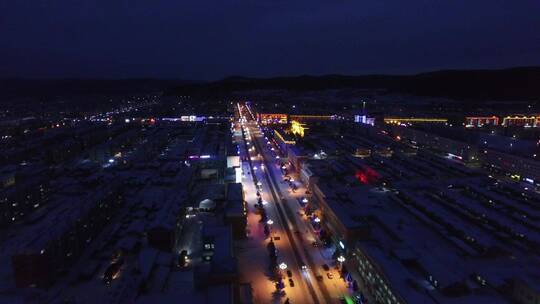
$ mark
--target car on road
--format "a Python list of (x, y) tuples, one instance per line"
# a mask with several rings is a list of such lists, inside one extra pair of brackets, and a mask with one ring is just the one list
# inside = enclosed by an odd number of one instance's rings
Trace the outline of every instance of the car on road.
[(289, 283), (290, 287), (294, 287), (294, 281), (293, 280), (289, 278)]
[(292, 272), (289, 270), (287, 270), (287, 275), (290, 279), (292, 276)]
[(333, 274), (330, 272), (328, 272), (327, 275), (328, 279), (333, 279)]
[(327, 264), (323, 264), (322, 267), (325, 271), (329, 271), (330, 269), (328, 265)]
[(306, 265), (302, 262), (301, 261), (300, 266), (301, 270), (307, 270), (307, 265)]
[(188, 255), (187, 250), (182, 250), (179, 256), (178, 260), (178, 264), (180, 268), (184, 268), (187, 267), (189, 259)]
[(107, 286), (111, 285), (112, 281), (118, 277), (120, 273), (121, 268), (123, 264), (123, 260), (118, 260), (120, 261), (114, 262), (105, 270), (103, 277), (104, 282)]

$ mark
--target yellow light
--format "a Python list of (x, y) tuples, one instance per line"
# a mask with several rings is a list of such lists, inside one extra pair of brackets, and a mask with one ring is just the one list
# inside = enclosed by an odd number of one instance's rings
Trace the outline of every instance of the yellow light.
[(417, 118), (411, 117), (413, 118), (384, 118), (384, 122), (387, 123), (394, 124), (398, 124), (403, 122), (422, 123), (427, 122), (440, 123), (444, 123), (448, 122), (448, 119), (444, 118)]
[(303, 125), (296, 121), (292, 121), (291, 124), (291, 129), (292, 133), (301, 137), (304, 137), (304, 132), (306, 128), (303, 127)]

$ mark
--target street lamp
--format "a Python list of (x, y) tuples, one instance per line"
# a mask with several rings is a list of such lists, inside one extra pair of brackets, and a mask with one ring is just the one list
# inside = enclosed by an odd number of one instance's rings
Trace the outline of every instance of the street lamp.
[(272, 226), (274, 222), (272, 222), (274, 221), (270, 219), (266, 222), (270, 229), (271, 238), (272, 240), (273, 231)]
[(345, 261), (345, 257), (341, 255), (336, 259), (341, 263), (343, 263)]
[(287, 264), (286, 264), (283, 262), (279, 264), (279, 268), (282, 270), (288, 269), (287, 268)]

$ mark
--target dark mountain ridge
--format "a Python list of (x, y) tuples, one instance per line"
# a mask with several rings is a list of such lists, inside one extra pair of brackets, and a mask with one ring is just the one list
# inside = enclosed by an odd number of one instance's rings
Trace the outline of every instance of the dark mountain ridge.
[(422, 96), (445, 97), (460, 99), (483, 100), (540, 100), (540, 67), (518, 67), (514, 68), (495, 70), (445, 70), (409, 75), (366, 75), (358, 76), (336, 75), (284, 77), (266, 78), (252, 78), (236, 76), (213, 82), (189, 84), (174, 87), (167, 91), (168, 94), (195, 95), (227, 95), (234, 91), (265, 89), (280, 89), (305, 91), (348, 88), (367, 89), (380, 89), (393, 93), (401, 93)]

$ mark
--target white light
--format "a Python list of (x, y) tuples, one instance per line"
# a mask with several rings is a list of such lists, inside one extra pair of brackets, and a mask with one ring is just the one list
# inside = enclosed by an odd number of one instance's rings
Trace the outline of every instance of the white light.
[(345, 261), (345, 257), (341, 256), (340, 256), (336, 259), (340, 262), (343, 263)]
[(273, 225), (274, 222), (270, 219), (267, 221), (268, 226), (269, 225)]
[(254, 172), (255, 171), (258, 169), (255, 165), (253, 168)]
[(307, 203), (308, 201), (308, 199), (307, 198), (303, 198), (302, 201), (303, 203)]
[(281, 157), (277, 156), (274, 158), (278, 159)]
[(109, 163), (113, 163), (115, 160), (111, 158), (111, 159), (108, 160)]
[(342, 241), (339, 241), (339, 244), (342, 249), (345, 249), (345, 246)]
[(313, 220), (317, 223), (320, 223), (321, 222), (320, 218), (317, 217)]
[(201, 155), (200, 158), (203, 159), (208, 159), (212, 156), (208, 155)]
[(129, 123), (130, 121), (130, 119), (126, 118), (125, 121), (125, 123)]
[(279, 263), (279, 267), (282, 271), (283, 270), (287, 269), (287, 266), (283, 261), (280, 265)]
[(262, 205), (266, 205), (269, 203), (266, 201), (262, 201)]
[(262, 186), (262, 184), (259, 180), (257, 183), (257, 186)]

